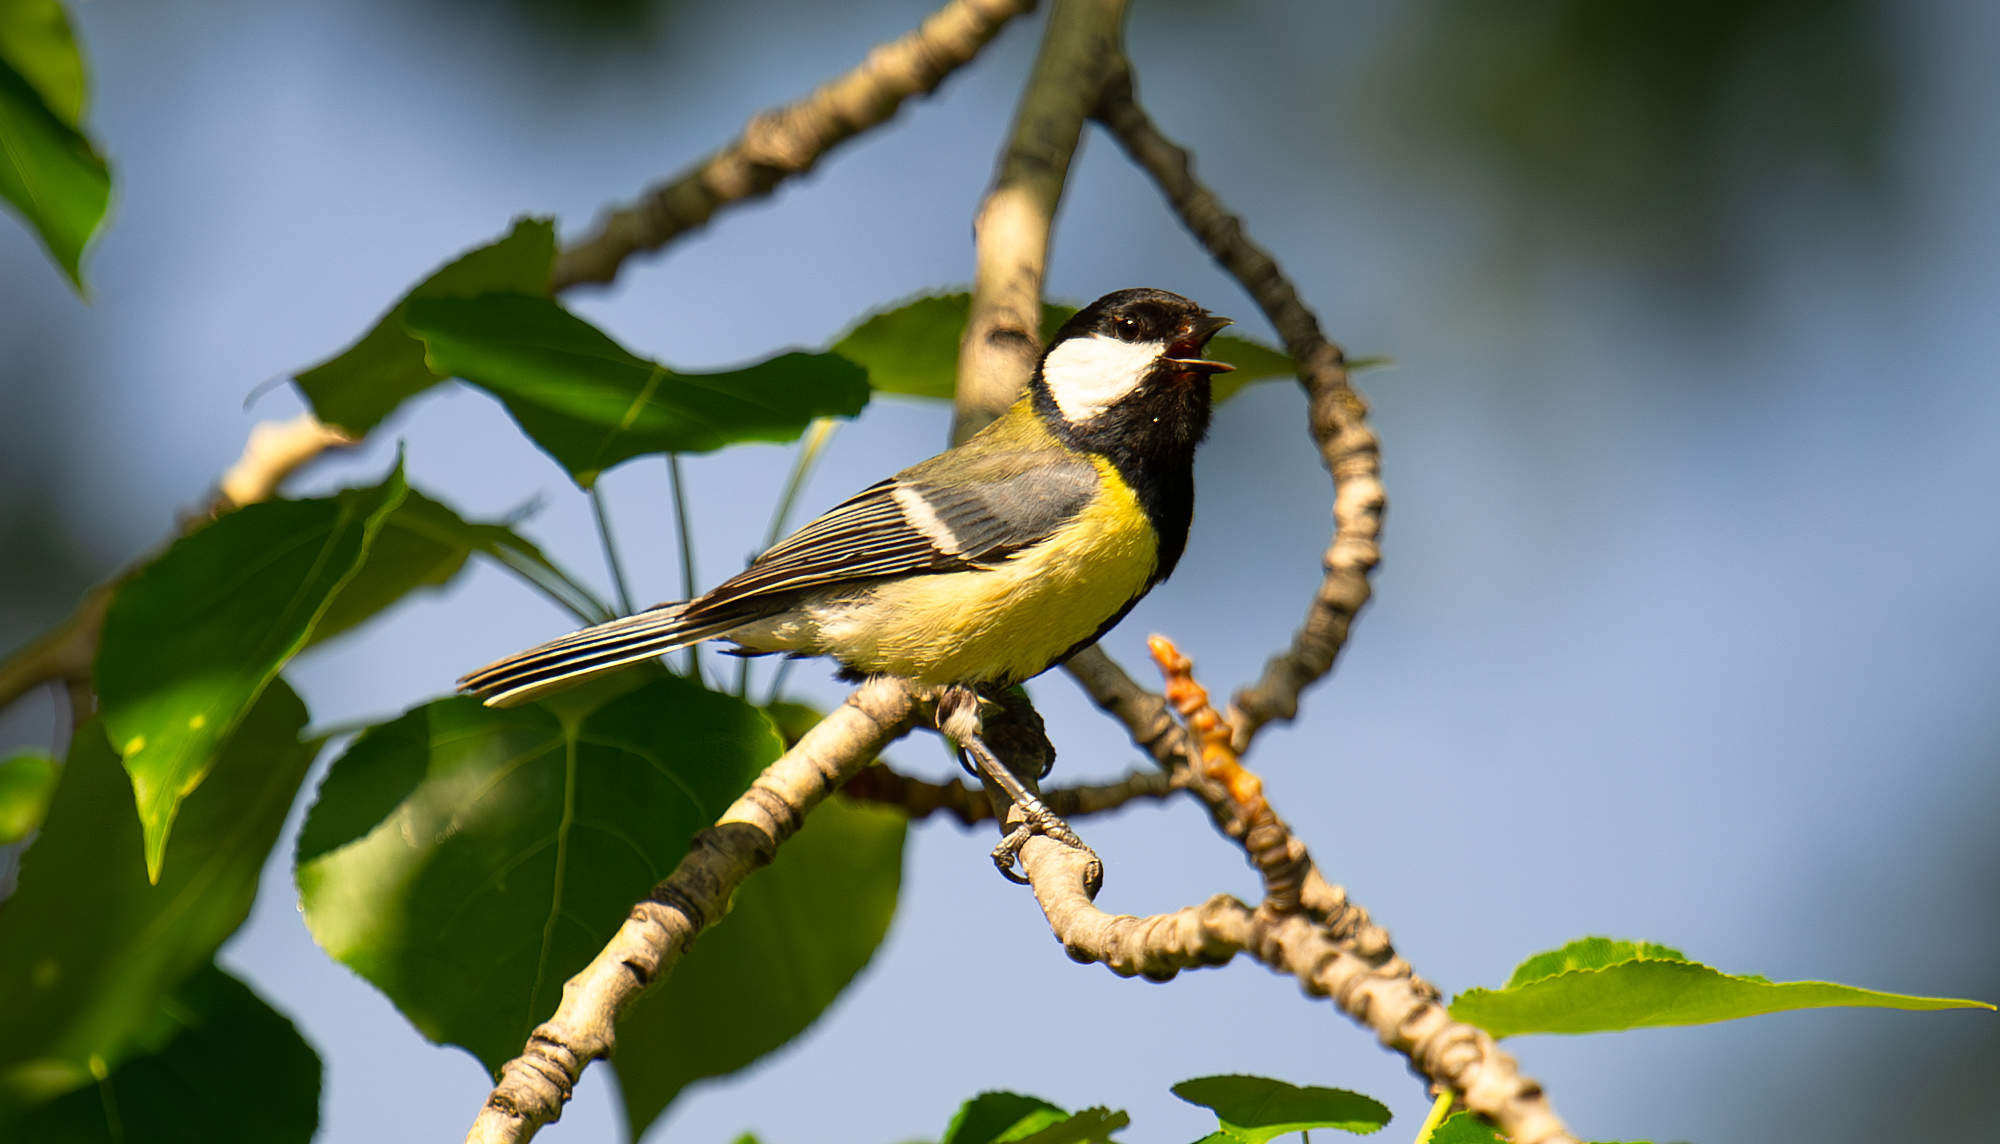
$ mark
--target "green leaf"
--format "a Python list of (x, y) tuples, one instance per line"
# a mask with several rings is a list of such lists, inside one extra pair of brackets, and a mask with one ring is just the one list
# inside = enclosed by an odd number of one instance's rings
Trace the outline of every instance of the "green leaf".
[(645, 994), (619, 1022), (615, 1064), (632, 1139), (638, 1138), (689, 1082), (738, 1071), (801, 1034), (818, 1018), (873, 956), (893, 918), (900, 884), (907, 815), (835, 797), (819, 806), (768, 867), (751, 875), (736, 894), (726, 918), (699, 938), (665, 981)]
[(199, 1141), (203, 1144), (309, 1144), (318, 1126), (322, 1071), (319, 1057), (287, 1018), (274, 1010), (246, 984), (212, 964), (198, 970), (177, 989), (135, 1041), (135, 1051), (97, 1084), (70, 1091), (32, 1113), (9, 1138), (21, 1144), (124, 1144), (128, 1141)]
[[(920, 296), (869, 316), (833, 344), (830, 349), (867, 369), (869, 385), (878, 392), (949, 400), (955, 393), (959, 347), (969, 317), (970, 293), (960, 292)], [(1247, 339), (1219, 335), (1210, 342), (1208, 357), (1237, 366), (1236, 372), (1212, 379), (1214, 401), (1224, 401), (1255, 381), (1295, 375), (1295, 363), (1281, 351)], [(1079, 307), (1044, 302), (1040, 334), (1045, 344)]]
[(1191, 1079), (1172, 1086), (1171, 1092), (1182, 1099), (1215, 1111), (1223, 1130), (1242, 1144), (1261, 1144), (1280, 1135), (1317, 1128), (1335, 1128), (1361, 1135), (1377, 1131), (1388, 1123), (1392, 1116), (1384, 1104), (1348, 1090), (1295, 1086), (1281, 1081), (1255, 1076), (1231, 1075)]
[(1730, 975), (1683, 957), (1678, 951), (1649, 943), (1614, 942), (1604, 938), (1587, 938), (1524, 962), (1502, 990), (1473, 989), (1454, 998), (1450, 1010), (1454, 1018), (1480, 1027), (1497, 1037), (1537, 1033), (1589, 1033), (1645, 1027), (1702, 1024), (1800, 1008), (1853, 1006), (1917, 1010), (1996, 1007), (1987, 1002), (1893, 994), (1816, 981), (1774, 983), (1760, 977)]
[(281, 679), (271, 684), (228, 741), (207, 784), (187, 799), (169, 847), (167, 868), (156, 886), (148, 881), (140, 824), (131, 813), (132, 786), (96, 719), (80, 726), (41, 832), (22, 858), (18, 889), (0, 908), (0, 1008), (8, 1035), (0, 1040), (0, 1126), (28, 1108), (92, 1081), (92, 1056), (116, 1069), (166, 998), (240, 925), (250, 908), (262, 866), (320, 742), (298, 743), (308, 712)]
[(422, 343), (404, 328), (404, 313), (412, 298), (467, 298), (488, 293), (547, 295), (555, 251), (553, 220), (547, 218), (518, 218), (508, 236), (469, 252), (430, 275), (395, 304), (360, 340), (339, 355), (297, 374), (294, 380), (321, 421), (337, 426), (355, 438), (363, 437), (404, 401), (445, 380), (426, 365)]
[(679, 373), (633, 354), (549, 298), (490, 293), (474, 299), (418, 299), (409, 304), (405, 326), (424, 341), (432, 370), (461, 377), (498, 395), (525, 432), (587, 489), (604, 470), (635, 456), (667, 452), (698, 453), (745, 441), (784, 442), (796, 439), (817, 416), (855, 416), (870, 395), (864, 373), (838, 354), (789, 352), (739, 370), (702, 374)]
[(1434, 1130), (1427, 1144), (1507, 1144), (1506, 1140), (1489, 1124), (1469, 1112), (1459, 1112), (1451, 1115)]
[(877, 392), (949, 400), (954, 396), (960, 343), (968, 319), (970, 295), (962, 292), (918, 297), (869, 316), (833, 344), (830, 349), (867, 369), (869, 385)]
[(382, 484), (315, 500), (272, 500), (231, 512), (177, 541), (167, 552), (119, 586), (107, 614), (94, 674), (104, 725), (132, 777), (144, 834), (149, 875), (157, 881), (174, 818), (182, 799), (200, 785), (237, 722), (291, 657), (304, 647), (330, 603), (363, 563), (371, 540), (406, 494), (400, 463)]
[(412, 488), (401, 503), (384, 519), (358, 572), (339, 592), (311, 632), (312, 645), (353, 628), (416, 590), (442, 588), (459, 574), (471, 553), (483, 553), (551, 594), (588, 624), (612, 618), (603, 604), (545, 557), (539, 549), (503, 524), (467, 522), (452, 509)]
[(66, 126), (79, 127), (86, 95), (85, 72), (82, 59), (60, 0), (0, 0), (0, 63), (9, 66), (27, 82), (53, 114)]
[(988, 1091), (960, 1106), (940, 1144), (1100, 1144), (1111, 1139), (1109, 1134), (1129, 1125), (1129, 1116), (1123, 1111), (1113, 1112), (1101, 1107), (1083, 1110), (1073, 1116), (1057, 1106), (1036, 1097), (1002, 1091)]
[[(77, 290), (82, 291), (81, 262), (84, 250), (103, 218), (110, 199), (109, 167), (92, 142), (77, 130), (73, 116), (81, 103), (80, 93), (72, 96), (67, 84), (45, 58), (34, 58), (26, 71), (0, 53), (0, 193), (36, 232)], [(37, 80), (48, 87), (58, 102), (53, 105), (38, 88)]]
[(674, 868), (695, 832), (710, 825), (779, 752), (778, 736), (756, 708), (655, 668), (623, 672), (534, 704), (497, 710), (465, 697), (438, 700), (364, 733), (332, 767), (300, 835), (297, 876), (307, 926), (324, 949), (380, 988), (429, 1039), (464, 1046), (493, 1070), (518, 1053), (532, 1027), (554, 1011), (563, 983), (595, 955), (639, 900)]
[(23, 749), (0, 761), (0, 845), (12, 844), (20, 841), (41, 824), (59, 777), (60, 768), (47, 752), (35, 749)]

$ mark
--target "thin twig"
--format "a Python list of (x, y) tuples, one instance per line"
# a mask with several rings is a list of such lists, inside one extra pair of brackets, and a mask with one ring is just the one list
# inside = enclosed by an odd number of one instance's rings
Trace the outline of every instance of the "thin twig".
[(732, 894), (749, 874), (770, 862), (778, 847), (795, 833), (809, 812), (910, 726), (918, 705), (909, 688), (898, 680), (878, 679), (863, 685), (772, 765), (710, 828), (697, 834), (675, 871), (634, 908), (624, 925), (590, 964), (566, 983), (558, 1012), (532, 1032), (522, 1055), (507, 1063), (466, 1139), (469, 1144), (521, 1144), (558, 1117), (588, 1063), (612, 1053), (617, 1016), (651, 984), (667, 975), (694, 939), (724, 914)]
[(1053, 220), (1084, 123), (1098, 100), (1106, 74), (1118, 56), (1125, 0), (1056, 0), (1050, 10), (1041, 47), (1018, 107), (1008, 143), (994, 181), (976, 217), (977, 266), (967, 325), (961, 343), (955, 406), (954, 440), (964, 441), (1011, 405), (1031, 376), (1040, 353), (1041, 292)]
[(636, 204), (610, 212), (590, 236), (562, 251), (555, 265), (551, 285), (559, 292), (582, 283), (610, 283), (628, 256), (657, 249), (670, 240), (705, 223), (720, 208), (766, 195), (787, 179), (810, 170), (825, 153), (842, 142), (890, 119), (908, 97), (932, 92), (947, 76), (974, 58), (1008, 21), (1035, 8), (1035, 0), (951, 0), (910, 33), (873, 49), (859, 66), (794, 103), (756, 115), (736, 140), (684, 173), (648, 191)]
[(1194, 176), (1191, 156), (1159, 131), (1137, 102), (1129, 64), (1119, 60), (1095, 115), (1117, 137), (1129, 156), (1157, 182), (1179, 216), (1220, 265), (1245, 287), (1284, 339), (1308, 396), (1310, 428), (1336, 484), (1334, 539), (1324, 557), (1325, 576), (1289, 649), (1269, 659), (1259, 683), (1236, 692), (1229, 713), (1235, 749), (1241, 753), (1264, 723), (1295, 718), (1300, 692), (1327, 673), (1345, 642), (1350, 623), (1370, 595), (1369, 577), (1380, 560), (1378, 542), (1386, 501), (1379, 475), (1379, 443), (1366, 418), (1367, 404), (1351, 386), (1341, 349), (1325, 338), (1317, 320), (1273, 258), (1248, 238), (1240, 221)]
[[(983, 790), (959, 781), (937, 784), (900, 773), (879, 762), (864, 769), (842, 788), (843, 794), (860, 801), (898, 807), (914, 819), (923, 819), (938, 811), (948, 812), (963, 825), (970, 826), (995, 819), (994, 809)], [(1134, 771), (1118, 782), (1061, 787), (1041, 793), (1040, 797), (1049, 810), (1065, 818), (1087, 816), (1118, 809), (1135, 800), (1164, 800), (1182, 785), (1164, 771)]]

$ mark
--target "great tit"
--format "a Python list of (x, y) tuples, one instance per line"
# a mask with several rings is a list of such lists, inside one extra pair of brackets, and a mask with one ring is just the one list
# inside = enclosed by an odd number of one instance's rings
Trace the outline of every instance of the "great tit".
[(517, 705), (591, 676), (710, 639), (729, 639), (740, 653), (831, 657), (849, 677), (898, 676), (924, 687), (1007, 686), (1034, 677), (1093, 643), (1173, 570), (1185, 547), (1194, 505), (1193, 459), (1211, 419), (1210, 375), (1233, 367), (1201, 356), (1212, 334), (1229, 323), (1182, 296), (1153, 288), (1111, 292), (1077, 313), (1052, 337), (1023, 396), (1005, 414), (962, 444), (873, 485), (790, 535), (740, 573), (692, 601), (669, 603), (564, 636), (466, 675), (459, 685), (494, 706)]

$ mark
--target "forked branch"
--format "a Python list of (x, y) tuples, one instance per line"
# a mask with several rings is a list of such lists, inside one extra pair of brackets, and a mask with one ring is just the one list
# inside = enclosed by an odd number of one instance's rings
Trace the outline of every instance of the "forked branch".
[(1520, 1074), (1516, 1062), (1484, 1031), (1451, 1019), (1437, 991), (1396, 954), (1385, 930), (1318, 873), (1308, 853), (1263, 798), (1261, 781), (1239, 763), (1223, 722), (1192, 675), (1192, 665), (1167, 639), (1155, 636), (1151, 648), (1167, 680), (1167, 692), (1201, 746), (1199, 765), (1204, 781), (1187, 784), (1206, 804), (1222, 832), (1240, 845), (1264, 878), (1267, 897), (1254, 909), (1227, 895), (1216, 895), (1200, 905), (1146, 918), (1106, 914), (1094, 906), (1086, 854), (1048, 839), (1031, 839), (1020, 856), (1053, 933), (1074, 961), (1102, 963), (1119, 975), (1165, 981), (1186, 969), (1220, 965), (1242, 953), (1298, 979), (1309, 996), (1328, 998), (1349, 1017), (1371, 1029), (1385, 1046), (1406, 1056), (1419, 1073), (1459, 1094), (1466, 1106), (1490, 1119), (1516, 1144), (1576, 1144), (1535, 1083)]

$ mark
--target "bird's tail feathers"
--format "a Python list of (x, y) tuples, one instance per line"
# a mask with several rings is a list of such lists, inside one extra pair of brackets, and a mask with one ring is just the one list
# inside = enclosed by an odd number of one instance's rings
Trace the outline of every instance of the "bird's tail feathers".
[(459, 690), (481, 697), (489, 707), (512, 707), (571, 686), (593, 676), (658, 656), (722, 634), (743, 622), (740, 617), (687, 616), (685, 602), (665, 605), (583, 629), (485, 666), (459, 680)]

